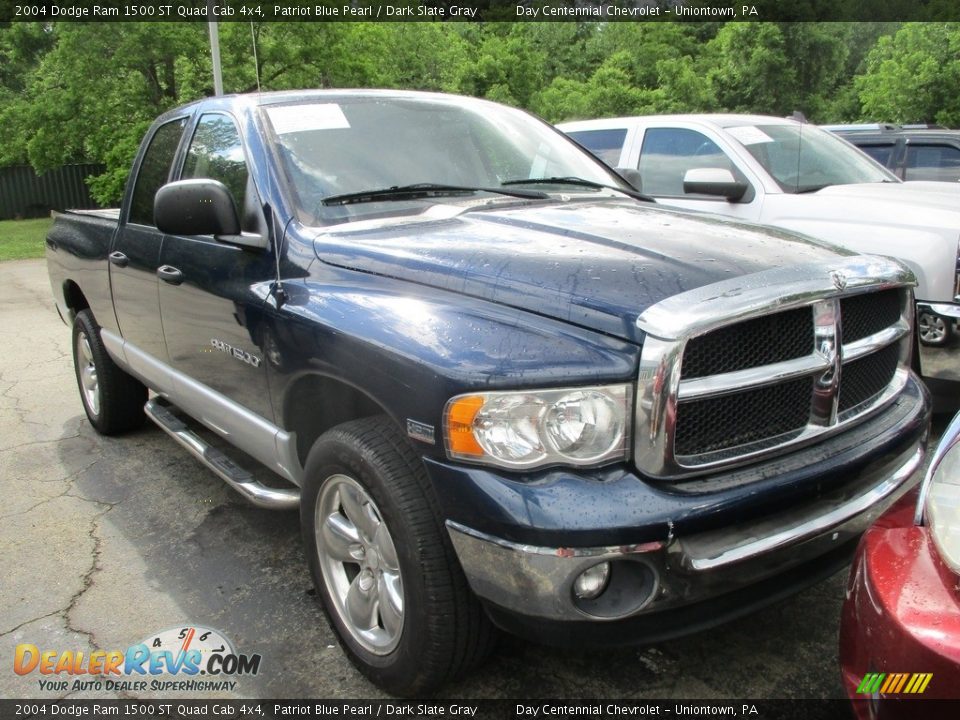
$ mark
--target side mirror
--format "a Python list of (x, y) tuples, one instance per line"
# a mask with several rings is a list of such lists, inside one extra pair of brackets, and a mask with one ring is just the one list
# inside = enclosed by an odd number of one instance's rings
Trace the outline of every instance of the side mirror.
[(684, 176), (683, 183), (684, 192), (688, 194), (703, 194), (723, 197), (730, 201), (736, 201), (742, 198), (748, 189), (748, 185), (742, 182), (738, 182), (730, 171), (722, 168), (695, 168), (687, 171)]
[(626, 167), (618, 167), (614, 170), (619, 176), (638, 192), (642, 192), (642, 176), (638, 169)]
[(218, 240), (232, 244), (255, 248), (266, 248), (266, 239), (256, 234), (242, 233), (239, 216), (232, 195), (223, 183), (210, 179), (187, 179), (166, 184), (159, 189), (154, 200), (154, 217), (158, 229), (165, 234), (182, 235), (212, 235)]
[(160, 188), (154, 199), (154, 216), (158, 229), (167, 234), (186, 235), (236, 235), (240, 233), (239, 217), (231, 194), (221, 182), (207, 179), (192, 179), (169, 183)]

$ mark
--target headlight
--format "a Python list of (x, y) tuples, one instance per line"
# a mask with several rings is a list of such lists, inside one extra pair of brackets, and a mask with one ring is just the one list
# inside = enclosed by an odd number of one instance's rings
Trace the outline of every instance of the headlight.
[(629, 384), (609, 386), (536, 391), (490, 392), (457, 396), (448, 402), (444, 413), (446, 445), (449, 457), (517, 469), (525, 469), (558, 464), (588, 466), (626, 459), (631, 416)]
[(945, 563), (955, 572), (960, 574), (960, 414), (958, 414), (946, 431), (931, 462), (932, 473), (925, 480), (925, 517), (935, 543)]

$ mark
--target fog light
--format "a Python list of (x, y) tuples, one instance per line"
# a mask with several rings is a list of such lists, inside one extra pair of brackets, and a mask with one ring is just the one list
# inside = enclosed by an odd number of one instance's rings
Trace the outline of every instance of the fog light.
[(579, 575), (574, 583), (574, 592), (578, 598), (587, 600), (597, 598), (605, 589), (609, 580), (610, 570), (610, 565), (607, 561), (589, 568)]

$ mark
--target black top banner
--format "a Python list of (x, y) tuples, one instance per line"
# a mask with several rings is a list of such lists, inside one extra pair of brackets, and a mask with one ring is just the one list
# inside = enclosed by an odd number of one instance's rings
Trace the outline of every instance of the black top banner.
[(718, 22), (741, 21), (763, 22), (916, 21), (943, 21), (960, 20), (960, 3), (955, 0), (528, 0), (54, 0), (0, 0), (0, 23), (19, 22), (189, 21), (250, 22), (306, 21), (311, 22), (365, 21), (370, 22), (478, 22), (482, 21), (625, 22)]

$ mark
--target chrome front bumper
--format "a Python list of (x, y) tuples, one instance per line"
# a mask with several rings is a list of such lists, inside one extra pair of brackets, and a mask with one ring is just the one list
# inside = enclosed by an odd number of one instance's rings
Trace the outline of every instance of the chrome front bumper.
[[(471, 587), (479, 597), (505, 610), (525, 616), (558, 621), (609, 621), (694, 604), (750, 585), (822, 556), (859, 536), (885, 510), (916, 484), (925, 453), (923, 444), (866, 473), (857, 484), (827, 495), (805, 506), (740, 525), (684, 537), (671, 535), (662, 541), (612, 547), (572, 548), (541, 547), (510, 542), (448, 520), (448, 532)], [(611, 562), (610, 580), (606, 590), (595, 600), (584, 601), (574, 595), (574, 582), (582, 572), (601, 562)]]

